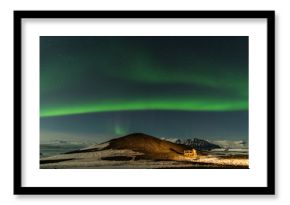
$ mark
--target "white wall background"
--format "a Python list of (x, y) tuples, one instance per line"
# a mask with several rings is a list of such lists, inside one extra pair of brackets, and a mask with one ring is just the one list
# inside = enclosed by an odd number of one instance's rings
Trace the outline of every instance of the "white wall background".
[[(128, 205), (133, 204), (159, 204), (174, 205), (183, 203), (212, 204), (288, 204), (290, 200), (288, 184), (290, 183), (290, 179), (289, 175), (290, 171), (289, 157), (290, 139), (290, 129), (288, 116), (290, 116), (290, 111), (289, 107), (290, 103), (290, 79), (290, 65), (289, 61), (290, 33), (290, 14), (287, 0), (274, 1), (266, 0), (261, 1), (247, 0), (205, 0), (201, 1), (185, 0), (180, 0), (176, 1), (170, 0), (163, 1), (155, 0), (146, 0), (142, 1), (130, 0), (106, 0), (102, 1), (90, 0), (77, 1), (75, 0), (51, 0), (47, 1), (27, 0), (23, 1), (19, 0), (1, 0), (0, 5), (0, 91), (1, 95), (0, 106), (0, 161), (1, 170), (0, 175), (0, 198), (1, 204), (60, 204), (65, 205), (84, 204), (124, 204)], [(276, 150), (277, 148), (276, 157), (276, 196), (141, 196), (30, 196), (14, 196), (13, 193), (13, 10), (276, 10), (276, 110)]]

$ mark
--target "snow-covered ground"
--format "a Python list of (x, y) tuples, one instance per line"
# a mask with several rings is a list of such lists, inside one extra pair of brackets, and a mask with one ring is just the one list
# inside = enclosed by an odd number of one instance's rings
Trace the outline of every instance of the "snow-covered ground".
[(247, 159), (223, 159), (215, 157), (206, 157), (202, 158), (199, 159), (193, 161), (195, 162), (206, 163), (208, 163), (221, 165), (225, 165), (240, 166), (249, 166), (249, 160)]
[[(193, 159), (182, 156), (178, 157), (173, 160), (151, 160), (147, 158), (142, 158), (143, 153), (137, 152), (130, 150), (116, 150), (109, 149), (105, 150), (89, 152), (84, 152), (67, 154), (63, 154), (42, 158), (41, 159), (40, 168), (45, 169), (79, 169), (84, 168), (88, 169), (93, 168), (116, 168), (120, 169), (157, 168), (203, 168), (201, 167), (209, 168), (213, 166), (248, 166), (248, 159), (223, 159), (213, 156), (201, 156), (197, 159)], [(92, 145), (89, 149), (100, 148), (98, 144), (98, 147)], [(103, 144), (102, 147), (107, 145)], [(86, 149), (82, 149), (83, 151)]]
[[(142, 159), (140, 160), (136, 160), (136, 157), (143, 155), (143, 153), (135, 152), (131, 150), (102, 150), (104, 151), (88, 152), (82, 153), (64, 154), (43, 158), (42, 159), (40, 167), (45, 169), (54, 168), (64, 169), (65, 168), (122, 168), (155, 168), (178, 167), (190, 167), (190, 164), (186, 164), (182, 162), (176, 161), (162, 161), (146, 160)], [(129, 160), (118, 160), (118, 156), (119, 157), (125, 157)], [(112, 160), (106, 160), (106, 158), (111, 158)], [(114, 160), (115, 157), (117, 160)], [(52, 163), (45, 163), (50, 162)]]

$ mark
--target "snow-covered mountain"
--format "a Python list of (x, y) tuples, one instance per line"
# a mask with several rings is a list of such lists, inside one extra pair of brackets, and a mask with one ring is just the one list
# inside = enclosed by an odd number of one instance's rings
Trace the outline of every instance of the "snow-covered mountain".
[(216, 141), (212, 141), (210, 142), (220, 146), (221, 148), (230, 149), (247, 149), (248, 147), (248, 143), (242, 140), (214, 140)]
[(221, 148), (224, 149), (246, 149), (248, 148), (248, 144), (246, 141), (240, 140), (204, 140), (196, 138), (188, 139), (167, 138), (160, 138), (174, 143), (187, 145), (188, 146), (192, 148), (194, 148), (198, 150), (209, 150)]
[(196, 138), (190, 139), (178, 139), (174, 138), (174, 139), (163, 138), (161, 139), (166, 140), (174, 143), (179, 144), (185, 145), (191, 148), (193, 148), (199, 150), (210, 150), (214, 149), (221, 148), (220, 146), (205, 140), (200, 139)]

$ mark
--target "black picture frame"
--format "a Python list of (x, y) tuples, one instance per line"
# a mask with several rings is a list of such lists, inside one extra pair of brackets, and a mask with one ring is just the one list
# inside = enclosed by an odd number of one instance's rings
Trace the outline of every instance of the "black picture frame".
[[(275, 101), (275, 11), (14, 11), (14, 194), (21, 195), (27, 195), (31, 194), (38, 195), (45, 195), (49, 194), (60, 195), (74, 195), (78, 194), (85, 195), (97, 194), (102, 195), (106, 195), (110, 194), (119, 195), (127, 194), (134, 195), (194, 195), (206, 195), (204, 194), (219, 195), (221, 194), (226, 195), (271, 195), (275, 194)], [(263, 19), (267, 20), (267, 116), (267, 187), (26, 187), (22, 186), (22, 151), (21, 147), (22, 143), (22, 99), (23, 93), (21, 92), (22, 86), (22, 70), (21, 66), (22, 58), (21, 47), (22, 30), (21, 32), (22, 19), (35, 18), (41, 19), (56, 18), (150, 18), (220, 18), (224, 19), (228, 18), (241, 19), (246, 18)]]

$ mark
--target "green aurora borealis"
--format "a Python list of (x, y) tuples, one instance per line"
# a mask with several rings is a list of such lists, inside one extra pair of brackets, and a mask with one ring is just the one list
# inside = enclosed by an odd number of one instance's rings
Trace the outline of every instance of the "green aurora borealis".
[(94, 102), (90, 103), (82, 104), (78, 106), (73, 106), (73, 105), (54, 108), (48, 109), (50, 108), (44, 109), (41, 113), (41, 117), (58, 116), (62, 116), (66, 115), (79, 114), (99, 112), (118, 111), (151, 110), (170, 110), (193, 111), (225, 111), (240, 110), (244, 110), (248, 108), (247, 102), (239, 101), (230, 101), (222, 100), (224, 101), (202, 99), (198, 99), (182, 100), (178, 99), (154, 100), (149, 100), (145, 99), (141, 101), (133, 101), (135, 100), (125, 102), (122, 100), (115, 102), (110, 101), (103, 103)]
[[(41, 117), (124, 110), (146, 110), (150, 109), (202, 111), (206, 110), (215, 111), (244, 110), (248, 109), (248, 86), (247, 55), (241, 64), (238, 53), (242, 49), (246, 50), (248, 46), (239, 42), (247, 41), (247, 37), (207, 37), (198, 37), (192, 38), (186, 37), (91, 37), (41, 37)], [(167, 93), (166, 89), (171, 89), (171, 93)], [(184, 93), (184, 90), (191, 90), (191, 92)], [(202, 47), (213, 49), (209, 51)], [(193, 47), (197, 44), (197, 49)]]
[[(40, 41), (40, 113), (42, 129), (54, 130), (61, 119), (81, 119), (81, 115), (88, 115), (93, 114), (97, 119), (99, 113), (104, 113), (109, 118), (119, 112), (121, 120), (111, 125), (105, 125), (111, 128), (106, 129), (117, 135), (122, 135), (135, 130), (131, 122), (124, 126), (121, 121), (129, 121), (126, 112), (144, 113), (135, 117), (142, 123), (150, 119), (141, 119), (145, 112), (161, 111), (171, 113), (174, 119), (174, 112), (179, 112), (179, 118), (181, 112), (195, 113), (199, 112), (199, 118), (205, 119), (214, 113), (224, 119), (229, 120), (227, 112), (236, 113), (239, 120), (240, 113), (248, 113), (248, 37), (244, 36), (221, 37), (159, 36), (129, 37), (123, 36), (89, 36), (85, 37), (53, 36), (41, 36)], [(236, 135), (244, 136), (247, 130), (241, 134), (242, 127), (247, 129), (247, 117), (243, 117), (232, 126), (237, 128)], [(84, 122), (78, 120), (78, 126), (72, 124), (68, 127), (86, 126)], [(219, 129), (225, 129), (221, 124)], [(56, 129), (66, 132), (59, 127)], [(187, 129), (195, 129), (193, 126)]]

